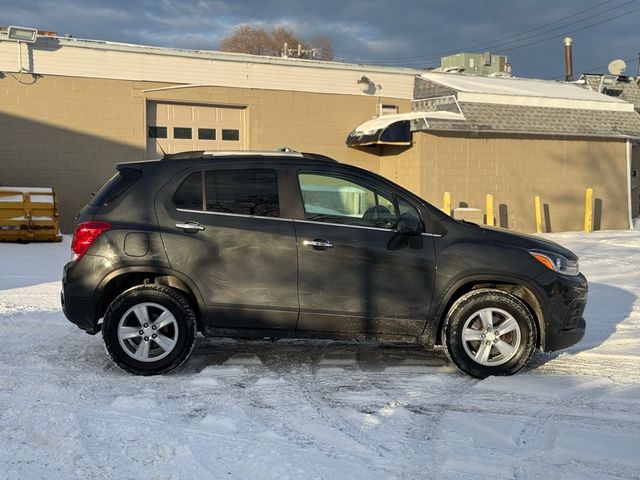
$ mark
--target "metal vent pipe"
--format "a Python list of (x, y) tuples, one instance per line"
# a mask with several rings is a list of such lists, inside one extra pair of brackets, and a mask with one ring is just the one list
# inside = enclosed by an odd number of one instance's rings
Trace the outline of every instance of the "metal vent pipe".
[(566, 81), (573, 81), (572, 55), (572, 47), (573, 39), (570, 37), (565, 37), (563, 41), (565, 48), (565, 63)]

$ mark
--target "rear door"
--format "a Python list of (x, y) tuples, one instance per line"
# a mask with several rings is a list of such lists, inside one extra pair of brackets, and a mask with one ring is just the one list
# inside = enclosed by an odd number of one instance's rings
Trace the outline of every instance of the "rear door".
[(298, 241), (300, 317), (297, 328), (301, 330), (418, 335), (422, 333), (430, 307), (435, 275), (435, 257), (433, 237), (426, 234), (410, 237), (401, 236), (394, 230), (400, 213), (410, 213), (423, 218), (425, 214), (414, 204), (382, 185), (369, 178), (331, 168), (292, 169), (289, 173), (294, 200), (294, 215)]
[(207, 322), (210, 326), (229, 328), (294, 329), (298, 314), (296, 241), (285, 178), (285, 169), (275, 164), (260, 163), (256, 165), (225, 165), (182, 171), (162, 190), (156, 201), (156, 208), (166, 250), (172, 268), (188, 276), (200, 289), (207, 307)]

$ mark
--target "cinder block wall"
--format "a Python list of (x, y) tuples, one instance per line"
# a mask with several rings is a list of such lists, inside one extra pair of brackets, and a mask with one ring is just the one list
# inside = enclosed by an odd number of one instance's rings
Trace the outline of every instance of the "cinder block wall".
[[(374, 97), (215, 87), (203, 87), (144, 93), (142, 91), (170, 85), (162, 83), (52, 76), (11, 75), (6, 73), (0, 80), (0, 184), (16, 186), (53, 186), (59, 195), (61, 228), (64, 233), (72, 232), (74, 216), (86, 204), (90, 197), (113, 173), (113, 165), (118, 162), (143, 160), (146, 152), (145, 99), (246, 105), (251, 149), (270, 149), (285, 146), (304, 151), (313, 151), (378, 172), (380, 167), (378, 155), (345, 147), (345, 140), (349, 132), (359, 124), (372, 118), (376, 112), (378, 99)], [(410, 100), (382, 98), (381, 102), (398, 104), (402, 113), (410, 111)]]
[[(464, 138), (453, 135), (434, 134), (420, 132), (413, 135), (419, 151), (419, 189), (414, 178), (407, 182), (399, 175), (398, 180), (435, 205), (442, 206), (443, 193), (448, 190), (452, 196), (452, 207), (467, 206), (485, 211), (485, 195), (494, 194), (495, 225), (523, 232), (535, 232), (534, 196), (539, 195), (543, 206), (543, 230), (548, 231), (577, 231), (583, 229), (585, 188), (594, 188), (595, 210), (594, 228), (599, 229), (624, 229), (629, 227), (628, 216), (626, 146), (624, 140), (551, 137), (515, 136), (511, 138), (484, 136)], [(416, 159), (412, 157), (406, 169), (417, 172)], [(384, 172), (387, 159), (383, 158), (381, 167)]]

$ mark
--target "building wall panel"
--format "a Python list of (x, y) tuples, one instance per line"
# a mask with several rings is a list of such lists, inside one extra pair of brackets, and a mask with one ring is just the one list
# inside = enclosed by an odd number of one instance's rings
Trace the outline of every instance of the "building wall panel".
[[(24, 47), (22, 53), (23, 67), (37, 74), (122, 80), (155, 81), (186, 84), (207, 84), (232, 87), (325, 93), (364, 96), (373, 96), (363, 92), (357, 81), (364, 73), (377, 84), (382, 86), (381, 94), (385, 96), (412, 99), (415, 71), (332, 63), (274, 59), (269, 63), (268, 59), (248, 56), (244, 62), (240, 56), (214, 52), (193, 52), (135, 46), (122, 46), (100, 42), (68, 39), (50, 39), (40, 38), (35, 45)], [(19, 59), (15, 42), (0, 40), (0, 71), (19, 72)]]
[(420, 146), (421, 170), (419, 194), (440, 208), (444, 192), (451, 192), (453, 207), (470, 207), (485, 210), (485, 198), (487, 194), (493, 194), (496, 225), (530, 233), (535, 230), (534, 196), (539, 195), (543, 206), (544, 231), (576, 231), (582, 229), (584, 217), (584, 197), (586, 188), (594, 188), (595, 216), (594, 226), (598, 229), (628, 229), (626, 178), (626, 153), (625, 140), (518, 137), (509, 138), (487, 137), (472, 137), (468, 138), (417, 132), (413, 137)]

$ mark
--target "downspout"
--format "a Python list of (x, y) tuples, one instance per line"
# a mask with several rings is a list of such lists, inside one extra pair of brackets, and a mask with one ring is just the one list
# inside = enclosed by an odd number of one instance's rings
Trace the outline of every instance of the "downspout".
[(632, 144), (631, 139), (627, 138), (626, 142), (627, 176), (627, 183), (628, 205), (628, 209), (629, 227), (632, 231), (634, 227), (633, 223), (632, 212), (631, 184), (631, 175), (632, 153)]

